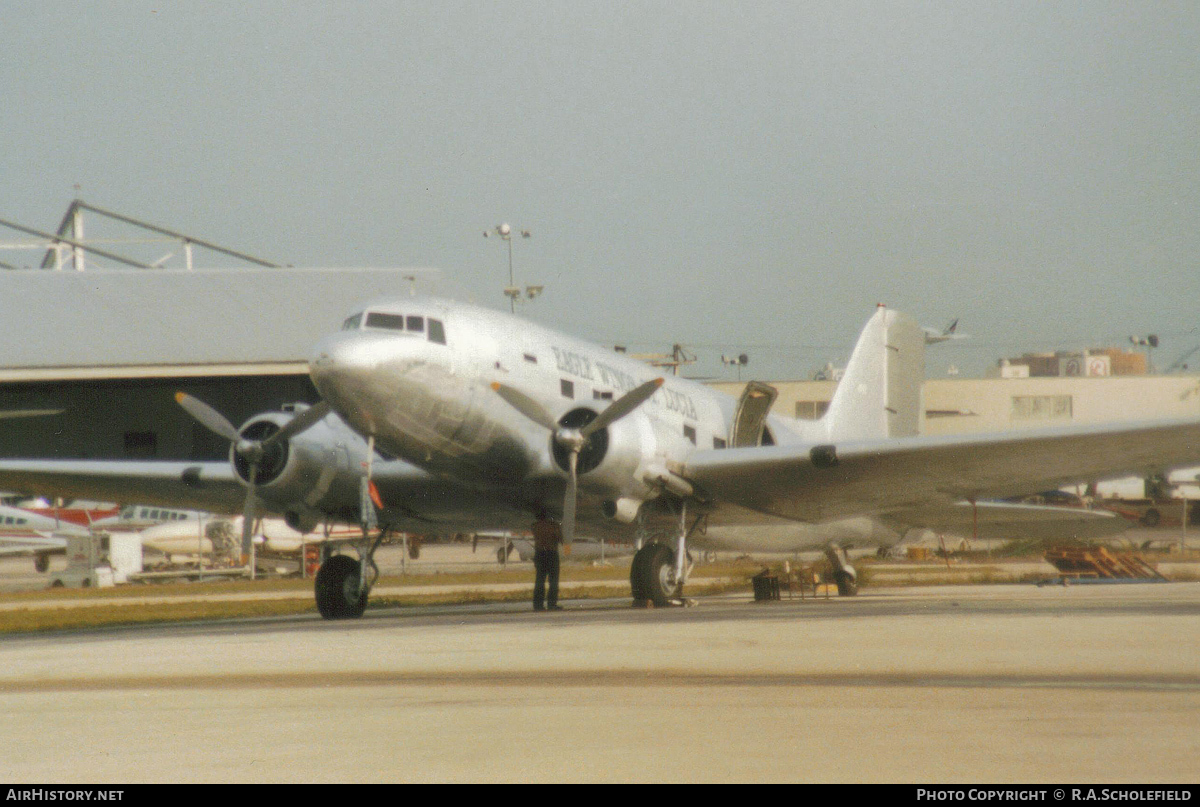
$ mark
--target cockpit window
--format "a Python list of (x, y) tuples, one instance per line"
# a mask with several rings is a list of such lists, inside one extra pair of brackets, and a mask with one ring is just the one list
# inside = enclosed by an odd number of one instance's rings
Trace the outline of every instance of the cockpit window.
[[(406, 315), (373, 311), (357, 316), (363, 320), (363, 327), (383, 329), (397, 331), (404, 331), (414, 334), (426, 334), (429, 341), (442, 345), (446, 345), (446, 336), (443, 324), (440, 320), (429, 318), (419, 315)], [(353, 316), (344, 324), (343, 329), (352, 329), (358, 327), (357, 319)]]
[(358, 329), (362, 319), (363, 314), (361, 312), (347, 318), (343, 323), (342, 328), (343, 331), (354, 330)]
[(402, 315), (379, 312), (369, 312), (366, 317), (366, 327), (379, 328), (393, 330), (404, 330), (405, 324), (405, 317)]

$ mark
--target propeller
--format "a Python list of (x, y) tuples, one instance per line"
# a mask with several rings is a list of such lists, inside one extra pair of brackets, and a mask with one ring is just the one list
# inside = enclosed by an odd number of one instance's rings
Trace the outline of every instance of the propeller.
[(540, 403), (514, 388), (495, 381), (491, 386), (505, 401), (530, 420), (552, 432), (554, 441), (567, 452), (567, 464), (568, 482), (563, 505), (563, 540), (566, 545), (572, 544), (575, 528), (578, 481), (578, 463), (580, 454), (587, 446), (592, 436), (629, 414), (648, 400), (664, 384), (664, 379), (660, 377), (638, 386), (615, 401), (590, 422), (579, 428), (561, 426)]
[(233, 425), (219, 412), (199, 399), (182, 392), (177, 392), (175, 396), (177, 403), (202, 425), (232, 444), (235, 455), (246, 462), (248, 473), (248, 486), (243, 511), (242, 563), (248, 562), (251, 546), (257, 497), (256, 490), (259, 471), (268, 450), (307, 430), (331, 412), (329, 404), (322, 401), (295, 415), (288, 423), (265, 439), (257, 440), (243, 437)]

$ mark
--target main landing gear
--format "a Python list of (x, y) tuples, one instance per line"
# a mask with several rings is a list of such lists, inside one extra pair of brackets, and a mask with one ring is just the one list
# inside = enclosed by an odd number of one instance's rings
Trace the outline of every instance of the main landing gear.
[[(322, 562), (315, 579), (314, 592), (319, 613), (325, 620), (360, 618), (365, 610), (370, 591), (380, 574), (373, 558), (387, 531), (386, 526), (380, 528), (376, 506), (378, 495), (371, 486), (371, 459), (374, 453), (374, 436), (368, 437), (368, 449), (360, 491), (360, 508), (363, 538), (353, 544), (358, 556), (357, 560), (347, 555), (332, 554), (336, 549), (327, 543), (322, 546)], [(376, 538), (371, 538), (371, 530), (377, 530)]]
[(318, 610), (324, 619), (344, 619), (361, 617), (365, 610), (370, 588), (363, 589), (362, 582), (361, 563), (346, 555), (335, 555), (328, 558), (320, 567), (315, 579), (315, 594)]
[(674, 549), (664, 543), (653, 541), (642, 546), (634, 556), (629, 577), (634, 605), (651, 604), (658, 607), (681, 603), (683, 586), (692, 568), (692, 559), (686, 548), (686, 540), (704, 520), (704, 515), (698, 517), (691, 527), (687, 528), (686, 503), (680, 509), (678, 538)]
[(855, 569), (849, 564), (847, 555), (844, 548), (831, 544), (826, 548), (825, 553), (831, 565), (839, 596), (855, 596), (858, 592), (857, 576)]
[(358, 559), (342, 554), (330, 554), (331, 548), (323, 548), (323, 560), (315, 578), (314, 592), (319, 613), (325, 619), (349, 619), (361, 617), (365, 610), (370, 591), (380, 575), (373, 556), (381, 543), (386, 530), (380, 530), (375, 540), (356, 543), (354, 547), (358, 554)]
[(633, 600), (637, 603), (649, 602), (657, 606), (664, 606), (681, 597), (683, 582), (675, 576), (675, 552), (665, 544), (656, 541), (644, 545), (635, 555), (632, 562), (630, 574), (630, 581)]

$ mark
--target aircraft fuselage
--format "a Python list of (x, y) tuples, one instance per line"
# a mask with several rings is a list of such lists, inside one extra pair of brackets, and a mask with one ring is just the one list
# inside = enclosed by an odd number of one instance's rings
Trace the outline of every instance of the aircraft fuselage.
[[(535, 400), (560, 424), (578, 427), (635, 387), (661, 376), (654, 368), (618, 353), (499, 312), (427, 297), (402, 299), (371, 305), (347, 320), (343, 330), (321, 341), (311, 360), (312, 377), (323, 398), (360, 434), (373, 435), (380, 452), (401, 458), (430, 473), (481, 488), (508, 487), (518, 496), (534, 496), (561, 484), (566, 471), (562, 458), (556, 457), (550, 432), (517, 412), (491, 388), (496, 382), (516, 388)], [(646, 501), (661, 492), (646, 480), (648, 469), (682, 463), (693, 450), (725, 447), (736, 403), (733, 398), (686, 379), (666, 375), (661, 387), (642, 407), (605, 430), (602, 456), (581, 454), (580, 493), (606, 500)], [(786, 437), (792, 430), (775, 417), (768, 426), (777, 437)]]

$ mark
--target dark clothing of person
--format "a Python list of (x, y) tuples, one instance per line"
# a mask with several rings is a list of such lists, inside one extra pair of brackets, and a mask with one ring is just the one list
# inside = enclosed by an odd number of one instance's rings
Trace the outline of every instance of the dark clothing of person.
[(559, 546), (562, 542), (562, 533), (558, 524), (548, 519), (540, 519), (531, 526), (535, 551), (552, 551), (557, 552)]
[(535, 610), (542, 610), (546, 607), (557, 610), (560, 562), (558, 547), (563, 541), (560, 526), (541, 514), (531, 527), (535, 546), (534, 563), (536, 572), (533, 605)]
[(545, 607), (552, 609), (557, 608), (559, 582), (560, 560), (557, 548), (552, 550), (536, 550), (534, 554), (534, 562), (536, 573), (533, 603), (535, 610), (541, 610)]

